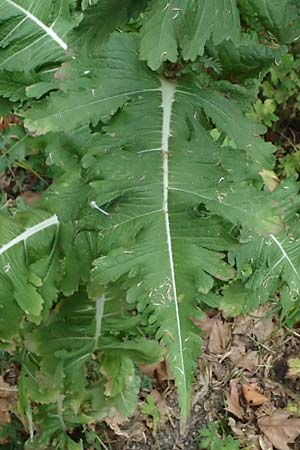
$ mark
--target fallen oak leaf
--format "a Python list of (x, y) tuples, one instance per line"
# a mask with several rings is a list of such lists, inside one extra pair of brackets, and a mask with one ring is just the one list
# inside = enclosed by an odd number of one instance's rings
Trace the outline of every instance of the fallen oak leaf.
[[(273, 333), (275, 326), (272, 315), (266, 313), (266, 315), (256, 320), (253, 329), (253, 333), (256, 337), (259, 342), (263, 342), (264, 341)], [(264, 309), (263, 310), (262, 308), (261, 313), (263, 313)]]
[(258, 426), (264, 435), (272, 444), (277, 450), (291, 450), (288, 444), (292, 444), (299, 435), (300, 433), (300, 419), (292, 417), (291, 418), (289, 413), (283, 410), (277, 410), (270, 416), (265, 416), (259, 417), (257, 422)]
[(243, 368), (251, 372), (252, 371), (256, 369), (258, 365), (258, 359), (257, 352), (255, 351), (247, 351), (246, 349), (239, 346), (232, 346), (230, 352), (230, 358), (235, 367), (239, 368)]
[(255, 311), (251, 315), (245, 316), (241, 316), (237, 317), (235, 321), (235, 325), (233, 331), (233, 335), (252, 335), (256, 337), (259, 342), (266, 340), (273, 332), (275, 327), (269, 304), (261, 307)]
[(258, 406), (262, 405), (267, 402), (268, 402), (269, 399), (258, 391), (257, 384), (258, 383), (252, 383), (248, 384), (243, 384), (242, 387), (243, 396), (248, 404), (254, 406)]
[(208, 340), (213, 324), (216, 319), (221, 320), (221, 317), (219, 313), (211, 315), (206, 312), (204, 312), (200, 319), (193, 317), (191, 317), (191, 319), (196, 326), (200, 328), (204, 338)]
[(222, 354), (227, 348), (231, 340), (231, 325), (228, 323), (224, 323), (221, 319), (217, 318), (212, 318), (212, 325), (209, 337), (208, 344), (208, 351), (213, 354)]
[(121, 427), (128, 422), (128, 418), (124, 417), (117, 411), (115, 411), (113, 416), (108, 416), (104, 417), (103, 421), (117, 434), (118, 434), (118, 431), (120, 428)]
[(235, 416), (242, 420), (243, 416), (243, 415), (240, 404), (238, 388), (238, 383), (236, 379), (232, 379), (234, 380), (230, 380), (230, 394), (225, 395), (227, 396), (226, 402), (227, 400), (227, 405), (226, 410), (231, 413)]

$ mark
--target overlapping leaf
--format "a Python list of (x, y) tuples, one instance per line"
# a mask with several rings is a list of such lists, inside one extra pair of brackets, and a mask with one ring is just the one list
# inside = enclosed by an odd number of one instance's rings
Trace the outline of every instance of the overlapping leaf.
[[(56, 217), (51, 218), (32, 227), (22, 233), (22, 228), (15, 225), (15, 223), (4, 216), (1, 216), (1, 246), (0, 250), (1, 266), (1, 278), (6, 286), (10, 286), (10, 290), (13, 294), (14, 300), (22, 311), (34, 320), (38, 321), (43, 307), (44, 300), (38, 292), (37, 288), (40, 284), (41, 280), (35, 273), (31, 271), (27, 264), (30, 258), (28, 253), (27, 242), (33, 235), (44, 230), (50, 227), (57, 225)], [(40, 245), (40, 252), (39, 259), (44, 254), (45, 248), (49, 251), (49, 239), (53, 238), (53, 232), (50, 232), (50, 238), (44, 234), (45, 241)], [(46, 256), (46, 266), (42, 269), (40, 265), (41, 271), (46, 275), (49, 271), (48, 266), (52, 265)]]
[(150, 4), (149, 11), (141, 31), (141, 50), (140, 48), (141, 59), (147, 60), (148, 64), (153, 70), (157, 70), (164, 61), (176, 62), (178, 57), (179, 47), (182, 48), (183, 59), (194, 61), (197, 56), (203, 55), (206, 42), (212, 37), (214, 44), (218, 44), (226, 40), (231, 39), (234, 43), (238, 43), (240, 35), (240, 25), (239, 12), (236, 4), (236, 0), (194, 0), (190, 1), (186, 0), (182, 1), (177, 0), (167, 1), (153, 0)]
[(57, 80), (53, 80), (54, 68), (71, 56), (67, 54), (66, 34), (76, 25), (78, 19), (71, 17), (68, 2), (57, 0), (47, 2), (23, 0), (1, 0), (0, 5), (0, 95), (9, 98), (13, 101), (24, 100), (28, 97), (33, 98), (38, 98), (57, 87)]
[(177, 39), (178, 30), (182, 25), (186, 8), (188, 4), (188, 0), (174, 0), (168, 1), (152, 0), (143, 26), (141, 32), (140, 56), (142, 60), (146, 60), (148, 64), (153, 70), (157, 70), (164, 61), (176, 62), (178, 55), (178, 37)]
[[(273, 194), (284, 215), (287, 228), (285, 232), (276, 236), (272, 234), (266, 238), (260, 237), (247, 233), (242, 237), (244, 245), (236, 252), (231, 253), (236, 261), (239, 280), (236, 281), (224, 291), (223, 309), (230, 315), (240, 314), (251, 310), (273, 298), (277, 290), (281, 287), (284, 309), (285, 313), (294, 309), (293, 303), (296, 305), (300, 290), (300, 276), (299, 265), (300, 261), (299, 230), (299, 221), (297, 213), (299, 206), (299, 186), (293, 183), (286, 183)], [(299, 310), (297, 312), (299, 318)]]
[(257, 40), (244, 35), (239, 46), (234, 45), (233, 41), (226, 41), (217, 46), (210, 42), (207, 46), (208, 53), (219, 61), (221, 65), (222, 76), (237, 80), (244, 80), (248, 78), (252, 78), (269, 69), (271, 64), (280, 62), (285, 50), (281, 48), (273, 49), (260, 44)]
[(84, 11), (84, 15), (82, 20), (78, 27), (76, 28), (70, 37), (71, 46), (75, 45), (76, 51), (81, 53), (98, 54), (102, 44), (108, 39), (111, 32), (116, 28), (120, 26), (130, 18), (135, 17), (142, 11), (148, 0), (144, 0), (137, 2), (134, 0), (124, 0), (120, 2), (120, 0), (97, 0), (93, 4), (83, 5)]
[[(1, 245), (0, 249), (1, 269), (1, 297), (2, 319), (0, 323), (0, 338), (8, 344), (12, 343), (22, 318), (25, 314), (28, 320), (39, 323), (48, 316), (49, 310), (56, 301), (60, 290), (69, 295), (77, 290), (82, 279), (88, 279), (92, 261), (96, 256), (97, 244), (92, 249), (94, 240), (92, 235), (87, 232), (80, 233), (75, 236), (74, 230), (70, 224), (60, 224), (56, 216), (52, 216), (48, 220), (43, 211), (37, 209), (25, 214), (18, 214), (18, 221), (27, 225), (25, 226), (16, 226), (15, 222), (5, 216), (1, 215)], [(77, 262), (79, 252), (80, 254), (81, 266)]]
[[(59, 307), (51, 312), (48, 319), (36, 329), (29, 327), (26, 338), (20, 385), (21, 410), (24, 414), (29, 400), (42, 404), (54, 404), (58, 417), (54, 420), (50, 420), (46, 412), (49, 408), (39, 405), (37, 432), (34, 442), (52, 438), (74, 423), (83, 424), (111, 415), (116, 411), (125, 416), (133, 413), (136, 403), (140, 382), (134, 363), (153, 363), (162, 358), (162, 350), (156, 342), (142, 338), (127, 340), (121, 329), (123, 322), (131, 315), (121, 309), (112, 315), (112, 310), (109, 304), (105, 306), (104, 294), (95, 301), (89, 299), (84, 291), (80, 291), (76, 295), (62, 300)], [(87, 389), (89, 379), (93, 380), (92, 385)], [(84, 408), (85, 415), (79, 413)]]
[(263, 24), (267, 30), (271, 31), (279, 40), (282, 43), (290, 44), (291, 43), (299, 40), (300, 36), (299, 30), (300, 26), (300, 4), (298, 0), (242, 0), (241, 2), (242, 6), (250, 7), (250, 13), (255, 14)]

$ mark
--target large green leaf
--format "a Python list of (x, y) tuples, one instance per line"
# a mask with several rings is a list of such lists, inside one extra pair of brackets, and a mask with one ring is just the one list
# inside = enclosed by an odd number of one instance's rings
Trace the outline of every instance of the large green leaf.
[[(91, 122), (95, 127), (99, 121), (107, 122), (125, 102), (137, 96), (147, 96), (161, 92), (161, 83), (156, 74), (152, 74), (137, 58), (139, 41), (135, 35), (120, 36), (115, 35), (110, 41), (99, 57), (92, 60), (84, 60), (88, 78), (82, 76), (82, 64), (75, 62), (65, 66), (61, 71), (63, 91), (53, 93), (49, 99), (31, 109), (27, 114), (26, 125), (32, 133), (43, 134), (49, 131), (68, 131)], [(182, 88), (178, 87), (177, 92), (183, 91), (182, 97), (196, 102), (201, 107), (220, 129), (233, 139), (238, 147), (246, 150), (255, 160), (260, 162), (260, 169), (272, 166), (272, 157), (273, 147), (262, 140), (257, 136), (265, 131), (264, 127), (245, 118), (235, 103), (224, 96), (209, 89), (204, 89), (208, 83), (203, 83), (201, 77), (192, 80), (187, 79)], [(97, 71), (97, 67), (101, 67), (101, 71)]]
[[(161, 90), (158, 78), (145, 69), (145, 65), (139, 62), (137, 58), (138, 42), (135, 35), (120, 36), (116, 35), (103, 50), (98, 58), (84, 60), (87, 77), (82, 72), (82, 64), (78, 65), (76, 60), (73, 64), (64, 66), (61, 73), (65, 93), (59, 92), (51, 94), (49, 99), (36, 106), (27, 114), (26, 125), (32, 132), (43, 134), (49, 131), (68, 131), (91, 122), (94, 126), (101, 120), (105, 122), (109, 120), (123, 104), (133, 96)], [(114, 74), (112, 78), (112, 69)]]
[[(103, 256), (96, 260), (89, 289), (90, 295), (96, 299), (106, 286), (120, 285), (130, 305), (135, 305), (140, 314), (147, 310), (149, 323), (156, 329), (157, 337), (168, 349), (168, 360), (176, 378), (184, 422), (188, 418), (195, 359), (200, 347), (198, 332), (190, 318), (199, 316), (202, 297), (212, 289), (216, 279), (223, 281), (233, 278), (234, 272), (224, 259), (224, 251), (234, 248), (237, 242), (230, 232), (230, 224), (242, 225), (265, 234), (277, 231), (279, 226), (274, 215), (273, 205), (267, 201), (267, 194), (261, 192), (258, 171), (263, 168), (266, 156), (271, 154), (272, 148), (258, 137), (264, 128), (246, 120), (234, 101), (225, 98), (222, 94), (201, 85), (201, 78), (189, 77), (177, 83), (160, 78), (137, 59), (138, 40), (135, 35), (115, 34), (100, 56), (88, 64), (89, 78), (78, 78), (78, 91), (71, 90), (69, 76), (74, 84), (82, 71), (75, 61), (64, 68), (63, 92), (55, 93), (28, 113), (27, 127), (36, 134), (51, 131), (70, 130), (90, 122), (101, 130), (85, 146), (93, 145), (92, 157), (85, 155), (86, 179), (90, 187), (89, 200), (83, 203), (76, 228), (84, 230), (98, 229), (100, 234), (99, 251)], [(222, 147), (211, 138), (203, 112), (229, 137), (235, 141), (237, 148)]]

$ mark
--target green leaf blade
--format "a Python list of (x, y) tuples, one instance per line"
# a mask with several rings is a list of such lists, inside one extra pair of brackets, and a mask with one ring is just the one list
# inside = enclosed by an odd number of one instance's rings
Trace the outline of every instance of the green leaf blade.
[(193, 61), (199, 56), (203, 55), (206, 43), (211, 37), (215, 45), (219, 44), (225, 40), (232, 40), (235, 44), (239, 43), (240, 37), (240, 23), (239, 12), (237, 8), (236, 0), (193, 0), (188, 3), (186, 14), (186, 23), (188, 24), (185, 29), (185, 34), (183, 35), (181, 45), (184, 59)]

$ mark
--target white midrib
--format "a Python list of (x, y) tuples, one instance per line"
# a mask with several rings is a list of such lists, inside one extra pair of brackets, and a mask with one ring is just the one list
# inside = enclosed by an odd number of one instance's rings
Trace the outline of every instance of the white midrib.
[(278, 247), (281, 252), (282, 256), (282, 258), (280, 258), (280, 262), (278, 262), (274, 265), (270, 271), (271, 272), (283, 259), (287, 259), (286, 260), (292, 269), (299, 281), (300, 279), (300, 277), (298, 272), (295, 266), (284, 249), (282, 243), (272, 234), (270, 234), (270, 237), (273, 241)]
[(50, 28), (41, 21), (29, 11), (24, 8), (16, 3), (12, 0), (5, 0), (6, 2), (24, 14), (26, 18), (27, 18), (32, 21), (40, 28), (65, 51), (68, 49), (67, 44)]
[(1, 255), (13, 247), (21, 242), (25, 242), (27, 239), (36, 234), (49, 227), (54, 225), (58, 226), (59, 223), (58, 219), (59, 218), (55, 215), (35, 225), (28, 229), (6, 244), (1, 247), (0, 248), (0, 255)]
[(178, 336), (180, 357), (180, 367), (177, 367), (183, 378), (184, 384), (184, 389), (186, 389), (186, 374), (183, 353), (183, 348), (181, 332), (181, 325), (180, 321), (178, 301), (174, 263), (171, 234), (170, 225), (168, 204), (169, 188), (169, 139), (171, 135), (171, 127), (172, 107), (176, 91), (176, 85), (161, 78), (162, 104), (163, 113), (162, 136), (163, 173), (163, 203), (162, 208), (165, 220), (167, 243), (171, 276), (171, 281), (175, 307), (178, 332)]
[(105, 299), (105, 295), (102, 295), (96, 302), (96, 319), (95, 336), (94, 340), (95, 340), (94, 346), (94, 350), (96, 350), (98, 345), (98, 341), (101, 335), (101, 331), (102, 323), (104, 308)]

